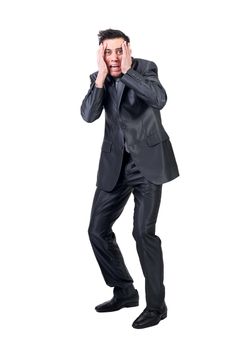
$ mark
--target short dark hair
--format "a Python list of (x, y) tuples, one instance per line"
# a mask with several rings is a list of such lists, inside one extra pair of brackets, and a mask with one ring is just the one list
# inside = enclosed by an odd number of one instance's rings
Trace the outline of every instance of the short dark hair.
[(100, 45), (104, 40), (108, 39), (123, 38), (128, 44), (130, 41), (129, 37), (122, 32), (123, 31), (111, 29), (106, 29), (108, 30), (100, 30), (98, 34), (99, 44)]

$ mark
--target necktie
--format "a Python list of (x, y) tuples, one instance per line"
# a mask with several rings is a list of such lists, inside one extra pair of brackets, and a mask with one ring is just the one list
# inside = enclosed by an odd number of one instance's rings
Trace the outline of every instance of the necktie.
[(120, 87), (120, 83), (119, 85), (120, 78), (116, 78), (115, 81), (115, 86), (117, 94), (117, 97), (119, 97)]
[[(117, 94), (117, 98), (119, 98), (120, 88), (120, 83), (119, 85), (120, 79), (121, 78), (116, 78), (115, 81), (115, 86)], [(123, 137), (125, 148), (125, 150), (129, 153), (130, 153), (127, 147), (127, 145), (125, 141), (124, 135), (122, 130), (120, 126), (120, 131)]]

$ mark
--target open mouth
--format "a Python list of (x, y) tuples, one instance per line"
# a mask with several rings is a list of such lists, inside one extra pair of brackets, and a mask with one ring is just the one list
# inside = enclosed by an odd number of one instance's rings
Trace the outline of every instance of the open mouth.
[(110, 65), (110, 68), (120, 68), (120, 66), (118, 65)]

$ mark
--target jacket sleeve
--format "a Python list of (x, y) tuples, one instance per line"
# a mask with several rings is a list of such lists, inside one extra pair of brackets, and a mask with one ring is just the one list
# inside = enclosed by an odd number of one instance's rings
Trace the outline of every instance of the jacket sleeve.
[(165, 106), (167, 99), (166, 91), (161, 84), (158, 78), (158, 71), (157, 67), (155, 63), (149, 61), (144, 72), (142, 74), (135, 70), (131, 68), (122, 76), (121, 80), (125, 85), (134, 90), (138, 97), (139, 97), (143, 100), (149, 105), (157, 109), (161, 109)]
[(102, 112), (103, 108), (104, 88), (97, 88), (95, 85), (95, 77), (93, 78), (91, 74), (90, 78), (91, 82), (90, 88), (82, 103), (80, 111), (81, 111), (82, 118), (87, 122), (91, 123), (92, 122), (99, 118)]

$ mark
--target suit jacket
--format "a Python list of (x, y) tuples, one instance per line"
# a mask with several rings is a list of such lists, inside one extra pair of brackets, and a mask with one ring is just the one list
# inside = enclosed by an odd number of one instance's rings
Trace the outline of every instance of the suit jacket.
[(91, 83), (90, 88), (81, 105), (81, 115), (86, 122), (92, 122), (99, 118), (104, 108), (105, 112), (105, 132), (102, 144), (96, 186), (106, 191), (111, 191), (114, 187), (118, 179), (121, 168), (125, 141), (133, 159), (143, 176), (151, 182), (157, 184), (161, 184), (170, 181), (179, 176), (179, 172), (169, 136), (162, 125), (160, 111), (166, 103), (167, 97), (166, 93), (158, 78), (156, 63), (146, 60), (133, 58), (132, 66), (121, 78), (119, 82), (120, 86), (117, 94), (114, 85), (114, 80), (109, 74), (106, 79), (103, 88), (96, 88), (95, 83), (98, 71), (90, 75)]

